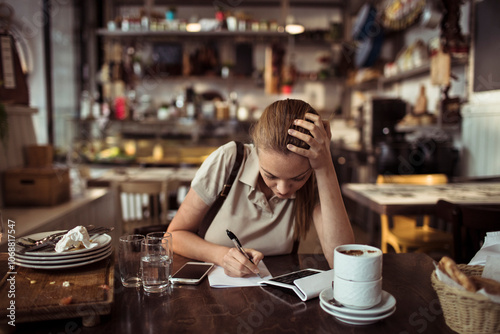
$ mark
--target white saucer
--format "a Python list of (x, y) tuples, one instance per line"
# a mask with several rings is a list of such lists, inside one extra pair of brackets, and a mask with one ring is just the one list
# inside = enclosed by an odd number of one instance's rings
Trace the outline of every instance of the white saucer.
[(388, 317), (394, 313), (397, 307), (394, 307), (387, 312), (376, 316), (351, 315), (339, 312), (336, 312), (328, 308), (324, 302), (320, 301), (320, 305), (323, 310), (328, 313), (334, 316), (338, 320), (345, 323), (353, 325), (367, 325), (375, 323), (379, 321)]
[[(20, 253), (22, 246), (16, 245), (16, 257), (27, 259), (45, 259), (45, 257), (53, 259), (57, 258), (61, 259), (65, 259), (71, 257), (77, 257), (85, 253), (93, 252), (103, 248), (111, 243), (112, 238), (107, 234), (103, 234), (91, 239), (91, 241), (99, 244), (92, 248), (81, 248), (67, 251), (60, 253), (55, 252), (55, 250), (47, 251), (39, 251)], [(60, 232), (64, 232), (64, 230), (60, 231), (54, 231), (37, 233), (24, 237), (37, 240), (41, 239), (45, 237), (54, 233)]]
[(382, 314), (387, 312), (393, 308), (396, 304), (396, 299), (392, 295), (385, 291), (382, 291), (381, 302), (375, 306), (371, 308), (367, 309), (356, 309), (350, 308), (343, 306), (341, 307), (333, 305), (327, 302), (333, 298), (333, 292), (331, 288), (327, 288), (322, 290), (319, 296), (320, 300), (324, 305), (324, 306), (333, 311), (355, 316), (374, 316)]
[(106, 258), (112, 253), (113, 249), (111, 247), (109, 250), (100, 256), (92, 259), (91, 260), (81, 261), (71, 263), (67, 264), (49, 265), (45, 265), (41, 264), (37, 265), (31, 264), (21, 263), (17, 261), (13, 262), (17, 265), (23, 267), (35, 269), (61, 269), (72, 268), (86, 265), (97, 262)]

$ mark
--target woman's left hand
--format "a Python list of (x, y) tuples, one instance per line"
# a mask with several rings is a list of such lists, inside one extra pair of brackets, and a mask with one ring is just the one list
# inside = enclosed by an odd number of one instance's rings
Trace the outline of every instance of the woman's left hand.
[(294, 124), (310, 131), (311, 135), (305, 134), (292, 129), (287, 130), (289, 134), (307, 143), (311, 147), (307, 149), (300, 148), (290, 144), (288, 145), (288, 149), (293, 152), (308, 158), (313, 170), (318, 170), (328, 166), (331, 166), (332, 162), (330, 150), (330, 141), (331, 137), (330, 124), (327, 120), (322, 120), (320, 116), (312, 113), (305, 113), (305, 119), (298, 119), (294, 121)]

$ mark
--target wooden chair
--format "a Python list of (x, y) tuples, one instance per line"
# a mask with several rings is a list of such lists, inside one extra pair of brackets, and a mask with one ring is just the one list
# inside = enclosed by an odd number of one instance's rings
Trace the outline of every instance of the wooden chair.
[(500, 231), (500, 204), (456, 204), (443, 200), (439, 200), (436, 207), (436, 213), (437, 217), (451, 223), (453, 227), (453, 254), (454, 258), (457, 263), (468, 263), (482, 246), (482, 243), (487, 232), (496, 231)]
[(166, 182), (152, 181), (126, 181), (118, 184), (118, 202), (119, 212), (121, 216), (122, 229), (122, 233), (131, 233), (137, 228), (154, 225), (165, 225), (165, 231), (167, 226), (167, 199)]
[[(430, 215), (425, 215), (421, 226), (419, 226), (417, 216), (402, 216), (398, 215), (390, 216), (381, 213), (380, 219), (381, 221), (381, 250), (386, 254), (388, 250), (388, 245), (392, 246), (396, 253), (407, 252), (411, 249), (420, 252), (426, 252), (437, 249), (451, 249), (453, 238), (452, 234), (432, 227), (430, 225)], [(389, 183), (400, 184), (413, 184), (430, 185), (443, 184), (447, 183), (447, 176), (443, 174), (418, 174), (416, 175), (379, 175), (377, 179), (377, 184), (385, 184)]]

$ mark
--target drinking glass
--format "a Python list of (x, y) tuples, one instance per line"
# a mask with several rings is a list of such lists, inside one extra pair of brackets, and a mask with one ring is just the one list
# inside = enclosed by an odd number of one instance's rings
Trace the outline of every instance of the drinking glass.
[(141, 286), (141, 276), (140, 272), (141, 266), (140, 262), (141, 260), (141, 241), (145, 240), (145, 236), (138, 234), (133, 234), (119, 237), (119, 260), (120, 276), (123, 286), (128, 287), (137, 287)]
[(173, 253), (172, 234), (168, 232), (151, 232), (147, 234), (146, 235), (146, 239), (157, 240), (158, 242), (165, 239), (168, 241), (163, 245), (168, 249), (168, 255), (170, 263), (169, 272), (169, 278), (170, 280), (172, 275)]
[(161, 238), (147, 238), (141, 241), (141, 262), (142, 284), (145, 291), (151, 293), (160, 293), (166, 291), (170, 284), (170, 276), (172, 259), (170, 255), (169, 244), (169, 237), (163, 237)]

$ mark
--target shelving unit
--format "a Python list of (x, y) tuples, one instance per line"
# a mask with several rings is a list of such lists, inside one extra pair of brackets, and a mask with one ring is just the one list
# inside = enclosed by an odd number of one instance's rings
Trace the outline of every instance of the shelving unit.
[[(217, 5), (230, 7), (230, 5), (235, 6), (238, 4), (248, 7), (277, 7), (282, 5), (282, 0), (247, 0), (242, 3), (235, 2), (221, 1), (220, 3), (216, 2), (208, 2), (204, 0), (185, 0), (181, 1), (175, 0), (155, 0), (155, 5), (162, 6), (198, 6)], [(345, 0), (289, 0), (290, 5), (296, 7), (321, 7), (328, 8), (345, 7)], [(144, 0), (112, 0), (118, 5), (144, 5)]]
[[(343, 0), (316, 0), (312, 1), (298, 0), (271, 0), (267, 1), (253, 0), (237, 3), (218, 1), (212, 3), (200, 0), (167, 1), (163, 0), (146, 1), (136, 0), (105, 0), (98, 6), (103, 11), (98, 24), (99, 28), (93, 31), (97, 43), (106, 41), (130, 43), (139, 42), (153, 43), (160, 42), (174, 42), (189, 46), (190, 42), (198, 43), (205, 41), (213, 41), (222, 43), (226, 47), (227, 43), (263, 43), (270, 44), (276, 42), (296, 46), (306, 46), (314, 45), (324, 49), (329, 49), (335, 44), (340, 44), (342, 40), (329, 40), (327, 35), (329, 26), (319, 26), (300, 35), (291, 35), (282, 31), (284, 22), (288, 14), (297, 15), (296, 8), (314, 8), (320, 11), (332, 11), (343, 16), (346, 21), (346, 12), (350, 6)], [(181, 29), (193, 15), (198, 15), (202, 18), (213, 18), (217, 10), (227, 13), (232, 13), (236, 16), (250, 12), (246, 19), (246, 30), (229, 31), (225, 28), (212, 31), (189, 32)], [(266, 22), (276, 22), (279, 28), (270, 26), (266, 29), (254, 30), (250, 22), (259, 21), (260, 16), (255, 16), (255, 12), (262, 9)], [(170, 19), (166, 21), (158, 16), (158, 12), (166, 11), (170, 8), (175, 8), (176, 15), (174, 21)], [(129, 17), (129, 22), (135, 22), (126, 30), (121, 30), (120, 24), (124, 17)], [(231, 58), (232, 51), (223, 50), (225, 56)], [(113, 25), (114, 21), (116, 26), (113, 30), (108, 29), (109, 24)], [(142, 25), (141, 19), (147, 19), (148, 25)], [(96, 67), (100, 66), (101, 59), (96, 59)], [(90, 85), (91, 91), (95, 85), (95, 80)]]
[[(430, 62), (419, 67), (403, 72), (397, 74), (389, 77), (382, 77), (358, 83), (349, 87), (353, 90), (360, 90), (381, 89), (384, 85), (388, 85), (404, 81), (413, 78), (420, 76), (429, 75), (430, 71)], [(460, 59), (458, 60), (454, 60), (451, 65), (453, 69), (453, 67), (464, 66), (468, 64), (468, 59)]]
[[(278, 92), (266, 91), (265, 71), (270, 47), (279, 44), (288, 52), (288, 47), (295, 51), (294, 58), (297, 63), (306, 63), (305, 67), (297, 69), (296, 94), (307, 86), (309, 92), (314, 76), (320, 67), (314, 58), (319, 51), (331, 51), (333, 45), (342, 42), (329, 40), (329, 23), (333, 16), (342, 15), (345, 21), (345, 10), (348, 6), (344, 0), (288, 0), (289, 6), (285, 9), (283, 0), (250, 0), (236, 4), (225, 2), (209, 2), (198, 0), (171, 1), (161, 0), (148, 1), (134, 0), (104, 0), (93, 5), (98, 21), (89, 22), (89, 58), (93, 60), (91, 72), (98, 73), (101, 67), (106, 78), (89, 77), (88, 92), (101, 92), (101, 97), (114, 93), (119, 89), (135, 89), (134, 106), (140, 108), (147, 120), (142, 120), (136, 114), (126, 120), (110, 120), (105, 124), (90, 120), (73, 120), (72, 124), (89, 142), (95, 139), (96, 145), (119, 146), (119, 141), (140, 141), (143, 153), (146, 145), (159, 143), (194, 146), (217, 145), (228, 140), (238, 139), (246, 142), (249, 128), (254, 119), (252, 113), (258, 114), (271, 99), (287, 97)], [(194, 121), (192, 113), (182, 112), (182, 103), (177, 103), (179, 96), (187, 91), (188, 86), (197, 93), (218, 92), (223, 100), (229, 100), (230, 93), (235, 93), (238, 102), (233, 104), (247, 110), (248, 118), (234, 119), (225, 119), (223, 114), (210, 115), (210, 106), (205, 103)], [(215, 19), (217, 7), (234, 14), (245, 13), (246, 30), (229, 31), (224, 28), (210, 31), (189, 32), (182, 29), (195, 13), (199, 19)], [(320, 17), (322, 23), (299, 35), (291, 35), (282, 31), (286, 13), (293, 14), (293, 8), (301, 6), (314, 11), (309, 17)], [(164, 105), (175, 106), (178, 112), (168, 113), (162, 112), (160, 119), (156, 119), (154, 110)], [(334, 107), (334, 103), (327, 104), (324, 100), (334, 99), (322, 92), (314, 100), (323, 106)], [(158, 13), (165, 15), (171, 7), (176, 7), (175, 19), (166, 21)], [(324, 86), (341, 85), (340, 79), (331, 77), (325, 80)], [(211, 55), (213, 50), (216, 55), (217, 62), (207, 61), (203, 56)], [(257, 21), (268, 24), (266, 29), (249, 25)], [(122, 24), (128, 17), (129, 27), (122, 31)], [(121, 65), (118, 55), (127, 53)], [(119, 81), (126, 83), (115, 89), (114, 83)], [(140, 101), (140, 97), (145, 95), (149, 98), (148, 102)], [(275, 27), (274, 22), (278, 22), (279, 28)], [(115, 104), (107, 103), (112, 108)]]
[(216, 31), (202, 31), (198, 32), (176, 31), (170, 31), (166, 30), (160, 31), (126, 31), (118, 30), (98, 29), (96, 33), (100, 36), (120, 38), (141, 37), (149, 38), (150, 37), (171, 37), (186, 38), (209, 37), (213, 38), (226, 37), (236, 38), (243, 37), (258, 37), (273, 38), (277, 37), (282, 38), (286, 38), (290, 35), (284, 32), (272, 31), (230, 31), (226, 30)]
[[(430, 73), (430, 63), (421, 66), (389, 77), (383, 77), (379, 79), (382, 84), (385, 85), (391, 84), (412, 78), (422, 75), (426, 75)], [(452, 68), (458, 66), (463, 66), (468, 63), (468, 59), (459, 59), (457, 60), (453, 60), (451, 64)]]
[(425, 130), (429, 131), (442, 129), (447, 131), (448, 132), (455, 132), (460, 130), (460, 126), (459, 124), (449, 125), (431, 124), (429, 125), (406, 125), (402, 126), (400, 125), (396, 125), (395, 129), (399, 132), (414, 132), (420, 130)]
[[(361, 134), (370, 133), (375, 118), (381, 122), (382, 116), (373, 112), (373, 101), (379, 98), (398, 98), (405, 101), (409, 105), (416, 103), (421, 86), (425, 86), (428, 100), (427, 110), (434, 111), (435, 106), (438, 110), (442, 92), (441, 87), (431, 84), (431, 65), (429, 61), (407, 71), (402, 71), (390, 77), (380, 76), (370, 80), (349, 85), (346, 89), (343, 107), (355, 117), (358, 124), (362, 124)], [(448, 124), (441, 119), (440, 113), (436, 112), (434, 116), (408, 118), (400, 124), (396, 124), (392, 121), (387, 121), (387, 125), (395, 126), (395, 131), (409, 142), (422, 138), (438, 138), (444, 140), (438, 145), (446, 145), (448, 140), (453, 143), (460, 138), (462, 130), (460, 124)], [(433, 36), (434, 32), (423, 31), (417, 27), (412, 31), (403, 31), (393, 34), (390, 39), (384, 39), (388, 50), (404, 50), (404, 46), (421, 39), (427, 41), (429, 36)], [(463, 73), (467, 73), (467, 67), (469, 63), (469, 59), (451, 59), (451, 72), (456, 74), (456, 77), (460, 79)], [(372, 151), (363, 146), (358, 154), (367, 153), (373, 161), (377, 161), (379, 153), (374, 146)], [(401, 53), (395, 54), (384, 54), (386, 60), (394, 61)], [(370, 175), (376, 175), (378, 166), (372, 165), (368, 167)], [(392, 110), (386, 107), (383, 113), (390, 114)], [(355, 111), (354, 103), (358, 103), (355, 107), (363, 106)], [(359, 94), (363, 96), (364, 100), (353, 94)], [(357, 77), (361, 78), (363, 73), (359, 72)], [(452, 80), (452, 84), (455, 88), (456, 81)], [(449, 97), (454, 97), (456, 93), (454, 93)], [(362, 101), (367, 102), (362, 105)], [(368, 140), (363, 143), (367, 144)]]
[(423, 65), (404, 72), (399, 73), (395, 75), (387, 77), (383, 77), (379, 80), (381, 83), (386, 85), (398, 82), (415, 77), (422, 75), (426, 75), (426, 74), (430, 73), (430, 63), (427, 63)]
[(160, 138), (169, 139), (182, 138), (196, 140), (193, 137), (208, 139), (209, 138), (221, 138), (233, 136), (241, 137), (240, 139), (247, 141), (250, 140), (244, 134), (244, 130), (248, 130), (251, 124), (249, 121), (246, 122), (234, 120), (202, 120), (180, 119), (174, 120), (154, 120), (132, 121), (112, 121), (111, 126), (118, 128), (125, 138)]

